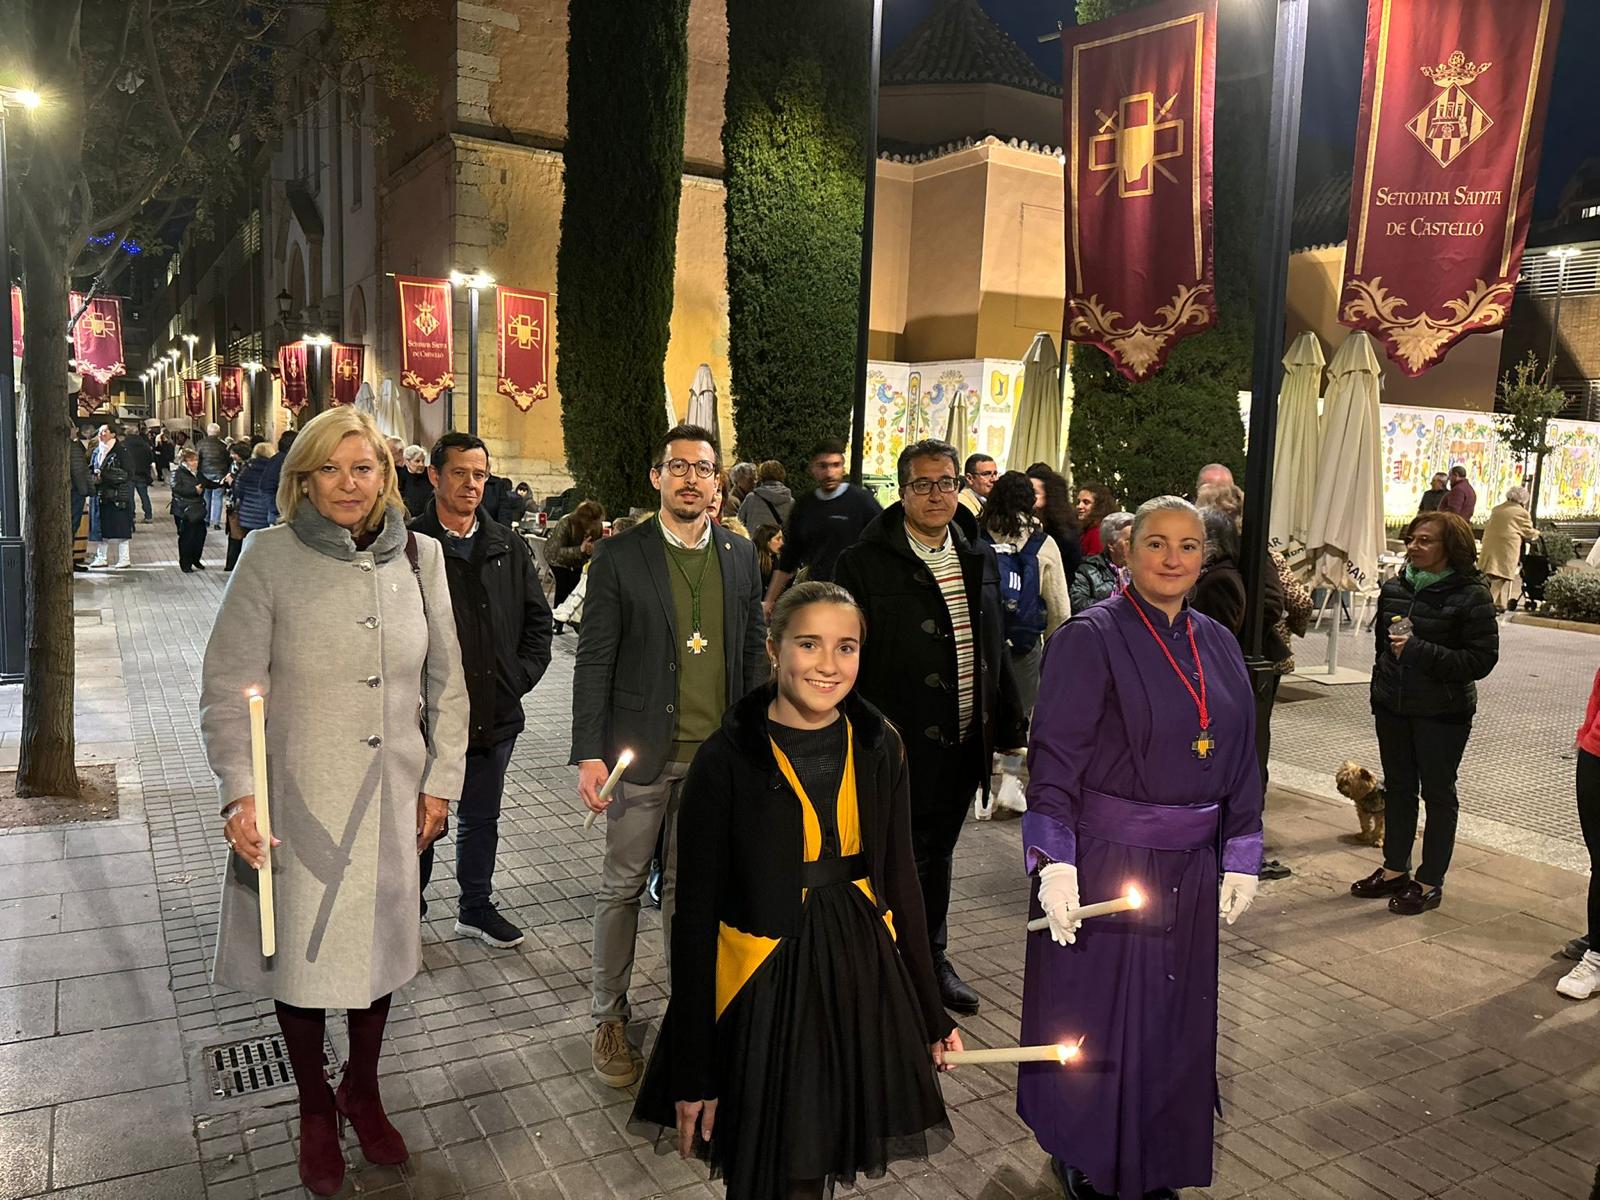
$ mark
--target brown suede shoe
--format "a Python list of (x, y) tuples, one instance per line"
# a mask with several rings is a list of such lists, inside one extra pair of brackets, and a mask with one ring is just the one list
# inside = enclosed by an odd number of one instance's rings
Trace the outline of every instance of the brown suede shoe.
[(1442, 887), (1427, 889), (1419, 882), (1411, 880), (1404, 889), (1390, 898), (1388, 906), (1390, 912), (1400, 915), (1416, 915), (1437, 908), (1442, 901)]
[(1413, 882), (1408, 873), (1392, 878), (1386, 878), (1381, 867), (1368, 876), (1353, 883), (1350, 888), (1351, 895), (1364, 898), (1377, 898), (1392, 897), (1398, 894)]

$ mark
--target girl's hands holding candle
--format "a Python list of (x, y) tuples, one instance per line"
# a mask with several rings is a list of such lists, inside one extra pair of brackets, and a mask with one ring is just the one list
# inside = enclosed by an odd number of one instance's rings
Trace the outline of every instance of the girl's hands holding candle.
[(419, 793), (418, 800), (417, 832), (418, 838), (417, 851), (419, 855), (441, 836), (446, 826), (448, 815), (448, 802), (440, 798), (426, 794)]
[(697, 1122), (700, 1127), (700, 1135), (708, 1144), (712, 1137), (718, 1100), (712, 1100), (691, 1102), (681, 1101), (676, 1102), (676, 1110), (679, 1154), (686, 1159), (692, 1156)]
[[(224, 835), (231, 849), (258, 871), (265, 863), (265, 845), (257, 827), (255, 798), (253, 794), (235, 801), (224, 810)], [(281, 845), (281, 840), (273, 836), (271, 843), (273, 847)]]
[(965, 1049), (958, 1029), (954, 1029), (945, 1039), (931, 1044), (932, 1055), (937, 1069), (942, 1072), (954, 1070), (954, 1064), (947, 1064), (945, 1060), (945, 1052), (960, 1052)]

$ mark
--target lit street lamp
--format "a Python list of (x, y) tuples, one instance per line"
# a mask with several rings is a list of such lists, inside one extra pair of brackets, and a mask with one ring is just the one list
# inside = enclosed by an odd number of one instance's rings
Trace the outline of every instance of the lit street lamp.
[(331, 346), (333, 338), (324, 333), (312, 333), (302, 336), (301, 342), (311, 350), (312, 354), (311, 365), (307, 372), (308, 386), (311, 380), (320, 380), (321, 356), (321, 348)]
[(25, 661), (25, 579), (26, 555), (22, 539), (17, 428), (17, 402), (11, 346), (13, 335), (9, 289), (12, 276), (6, 200), (9, 186), (6, 162), (6, 112), (11, 106), (30, 111), (40, 104), (39, 94), (27, 89), (0, 87), (0, 290), (6, 290), (8, 299), (0, 310), (0, 406), (0, 684), (22, 681)]
[[(479, 291), (494, 285), (494, 279), (485, 272), (464, 273), (452, 270), (450, 278), (453, 285), (467, 287), (469, 295), (468, 427), (467, 433), (477, 436), (478, 416), (478, 361)], [(451, 414), (447, 414), (446, 427), (452, 426)]]
[(1562, 301), (1569, 262), (1581, 252), (1574, 246), (1561, 246), (1552, 248), (1546, 251), (1547, 257), (1555, 259), (1558, 265), (1558, 276), (1549, 349), (1544, 377), (1544, 381), (1547, 385), (1553, 378), (1558, 346)]

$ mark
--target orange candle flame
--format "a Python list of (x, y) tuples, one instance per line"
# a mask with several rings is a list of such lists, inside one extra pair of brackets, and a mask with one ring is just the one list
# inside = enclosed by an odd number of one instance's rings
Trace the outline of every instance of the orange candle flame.
[(1126, 899), (1133, 909), (1137, 909), (1141, 908), (1144, 902), (1144, 897), (1138, 888), (1130, 885), (1127, 889), (1125, 895)]

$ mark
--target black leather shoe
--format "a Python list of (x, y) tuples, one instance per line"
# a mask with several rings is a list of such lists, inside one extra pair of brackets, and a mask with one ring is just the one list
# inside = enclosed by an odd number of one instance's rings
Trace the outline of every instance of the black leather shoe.
[(1262, 880), (1278, 880), (1292, 876), (1292, 871), (1288, 866), (1277, 860), (1264, 860), (1258, 871), (1258, 878)]
[(1379, 898), (1396, 896), (1413, 882), (1408, 874), (1403, 874), (1397, 877), (1386, 879), (1381, 868), (1350, 886), (1351, 895), (1364, 898)]
[(1115, 1196), (1097, 1191), (1082, 1171), (1063, 1163), (1060, 1159), (1052, 1158), (1052, 1168), (1065, 1193), (1069, 1200), (1115, 1200)]
[(1581, 960), (1590, 947), (1590, 940), (1586, 937), (1578, 937), (1569, 941), (1563, 949), (1563, 954), (1566, 958), (1576, 961)]
[(980, 1009), (980, 1000), (976, 991), (961, 978), (947, 959), (941, 958), (936, 964), (936, 973), (944, 1006), (951, 1011), (964, 1015), (975, 1015)]
[(1144, 1200), (1180, 1200), (1181, 1193), (1175, 1189), (1167, 1188), (1161, 1188), (1144, 1193)]
[(1442, 887), (1427, 889), (1417, 881), (1411, 880), (1405, 889), (1390, 898), (1388, 906), (1390, 912), (1400, 915), (1417, 915), (1439, 907), (1442, 900)]

